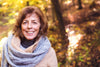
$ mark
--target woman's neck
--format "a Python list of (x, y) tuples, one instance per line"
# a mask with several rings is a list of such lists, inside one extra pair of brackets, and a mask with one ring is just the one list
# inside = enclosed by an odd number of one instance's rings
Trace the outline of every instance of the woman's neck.
[(21, 40), (21, 45), (25, 48), (26, 48), (34, 44), (35, 40), (34, 39), (32, 40), (28, 40), (24, 38), (24, 39)]

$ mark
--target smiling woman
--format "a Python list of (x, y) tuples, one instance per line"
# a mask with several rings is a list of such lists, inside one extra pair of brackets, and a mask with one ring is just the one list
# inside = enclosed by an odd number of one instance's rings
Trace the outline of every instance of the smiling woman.
[(20, 12), (13, 30), (13, 34), (10, 35), (5, 43), (3, 47), (2, 62), (1, 67), (58, 67), (57, 59), (56, 54), (54, 50), (51, 46), (50, 42), (46, 36), (47, 32), (47, 28), (48, 28), (47, 22), (41, 10), (38, 8), (34, 6), (30, 6), (23, 8)]
[(33, 13), (30, 15), (29, 13), (23, 21), (21, 25), (22, 32), (26, 39), (31, 40), (33, 39), (38, 35), (40, 27), (40, 21), (38, 16), (36, 15), (38, 14)]

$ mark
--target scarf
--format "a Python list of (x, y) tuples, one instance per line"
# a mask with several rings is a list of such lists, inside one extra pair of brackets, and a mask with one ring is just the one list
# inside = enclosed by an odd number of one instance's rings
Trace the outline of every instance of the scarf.
[(49, 49), (51, 46), (51, 45), (47, 37), (45, 37), (41, 36), (39, 40), (34, 43), (33, 45), (28, 47), (29, 48), (24, 49), (24, 50), (20, 48), (20, 39), (12, 35), (8, 37), (7, 43), (3, 46), (3, 50), (2, 63), (1, 67), (8, 67), (8, 65), (9, 63), (9, 66), (14, 67), (35, 67), (44, 57), (47, 53)]

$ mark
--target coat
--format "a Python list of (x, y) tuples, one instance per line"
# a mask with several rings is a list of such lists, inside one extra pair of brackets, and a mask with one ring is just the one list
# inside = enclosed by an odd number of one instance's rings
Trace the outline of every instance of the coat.
[[(38, 64), (35, 65), (35, 67), (58, 67), (57, 58), (56, 56), (55, 50), (50, 46), (50, 47), (47, 53), (46, 54)], [(27, 49), (26, 49), (26, 51), (21, 50), (18, 46), (19, 46), (20, 43), (20, 40), (18, 38), (15, 37), (13, 37), (11, 45), (12, 44), (13, 48), (14, 48), (19, 51), (27, 52), (28, 51), (28, 52), (32, 52), (34, 49), (32, 49), (32, 46), (34, 46), (35, 49), (35, 46), (33, 45)], [(3, 66), (2, 67), (5, 67), (4, 64), (3, 64), (4, 62), (2, 64)], [(4, 44), (6, 46), (6, 43)], [(3, 60), (6, 60), (3, 58)], [(16, 43), (16, 45), (14, 45)], [(34, 62), (33, 60), (32, 62)], [(9, 42), (9, 41), (8, 42)], [(46, 48), (46, 47), (45, 47)], [(40, 51), (39, 51), (40, 52)], [(4, 53), (4, 52), (3, 52)], [(4, 56), (3, 56), (4, 57)], [(13, 62), (12, 62), (13, 63)], [(16, 66), (15, 66), (16, 67)], [(31, 66), (32, 67), (32, 66)], [(34, 66), (33, 67), (34, 67)]]
[(51, 47), (49, 50), (49, 51), (40, 63), (35, 66), (37, 67), (58, 67), (57, 58), (56, 59), (56, 54), (53, 48)]

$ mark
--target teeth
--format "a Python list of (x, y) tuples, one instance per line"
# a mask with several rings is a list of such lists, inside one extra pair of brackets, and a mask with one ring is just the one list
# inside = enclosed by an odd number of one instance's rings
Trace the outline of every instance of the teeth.
[(34, 33), (32, 32), (26, 32), (29, 33)]

